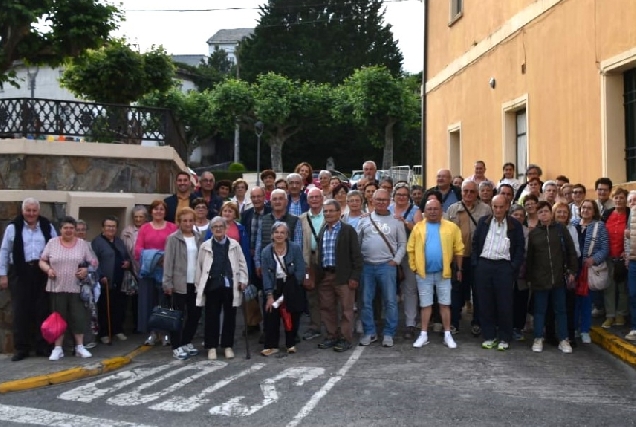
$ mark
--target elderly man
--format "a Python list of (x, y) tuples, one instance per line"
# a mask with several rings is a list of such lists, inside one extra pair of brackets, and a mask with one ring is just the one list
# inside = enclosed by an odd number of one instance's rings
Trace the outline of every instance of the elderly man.
[(457, 348), (450, 329), (451, 325), (450, 307), (451, 301), (451, 277), (453, 273), (452, 263), (455, 262), (457, 280), (462, 281), (462, 268), (464, 248), (460, 228), (452, 222), (442, 219), (442, 205), (437, 199), (426, 201), (424, 212), (424, 220), (416, 224), (408, 241), (407, 250), (410, 269), (416, 273), (416, 277), (421, 310), (421, 332), (413, 346), (419, 348), (428, 343), (428, 324), (431, 316), (434, 292), (437, 291), (439, 307), (444, 331), (444, 343), (449, 348)]
[[(362, 167), (363, 171), (363, 177), (360, 181), (364, 180), (365, 185), (370, 182), (374, 182), (378, 187), (379, 183), (376, 178), (377, 167), (374, 161), (368, 160), (363, 163)], [(364, 185), (359, 185), (355, 183), (352, 189), (362, 190), (364, 187)]]
[[(322, 349), (332, 348), (339, 353), (348, 350), (352, 347), (353, 336), (354, 304), (356, 290), (358, 286), (362, 269), (362, 256), (355, 228), (341, 221), (341, 207), (336, 200), (329, 199), (324, 202), (322, 211), (325, 219), (325, 226), (321, 229), (317, 244), (314, 268), (316, 272), (319, 296), (321, 317), (326, 327), (327, 337), (317, 346)], [(338, 308), (339, 304), (342, 311), (340, 324), (338, 329)]]
[(482, 217), (479, 221), (472, 244), (472, 264), (475, 268), (475, 278), (478, 300), (480, 305), (479, 312), (484, 341), (482, 347), (488, 349), (496, 347), (501, 351), (507, 350), (513, 337), (513, 304), (514, 284), (524, 260), (525, 242), (522, 225), (515, 219), (507, 215), (510, 205), (503, 196), (499, 195), (493, 198), (492, 203), (493, 214)]
[(437, 171), (436, 180), (436, 186), (426, 191), (431, 191), (435, 190), (440, 192), (442, 196), (443, 211), (446, 212), (451, 205), (461, 200), (462, 198), (461, 193), (461, 189), (452, 185), (451, 171), (447, 169), (441, 169)]
[(392, 215), (388, 209), (390, 195), (386, 190), (378, 189), (373, 196), (375, 210), (369, 215), (361, 219), (358, 224), (357, 230), (364, 262), (363, 269), (362, 310), (361, 314), (364, 331), (364, 335), (360, 340), (360, 345), (367, 346), (373, 342), (377, 341), (375, 324), (373, 314), (373, 301), (375, 296), (376, 288), (380, 288), (385, 309), (385, 321), (383, 347), (392, 347), (398, 321), (397, 296), (396, 297), (397, 286), (396, 281), (397, 269), (406, 252), (406, 233), (403, 224)]
[(309, 210), (309, 206), (306, 193), (302, 189), (302, 176), (297, 173), (290, 173), (286, 179), (288, 187), (288, 203), (287, 212), (293, 215), (298, 216)]
[(451, 320), (453, 332), (458, 331), (462, 307), (466, 304), (468, 313), (470, 309), (471, 291), (473, 295), (473, 318), (471, 322), (471, 332), (476, 336), (480, 335), (481, 331), (479, 319), (479, 305), (478, 298), (473, 291), (474, 277), (470, 261), (473, 236), (478, 222), (481, 217), (491, 214), (491, 208), (477, 199), (478, 185), (473, 181), (466, 180), (462, 184), (462, 200), (452, 205), (446, 213), (446, 218), (458, 225), (461, 231), (464, 245), (464, 253), (462, 282), (453, 280), (451, 294)]
[(199, 180), (200, 184), (200, 190), (194, 194), (194, 198), (201, 197), (206, 201), (208, 208), (208, 213), (207, 218), (210, 219), (221, 214), (221, 207), (223, 203), (223, 199), (214, 192), (215, 182), (215, 177), (211, 172), (207, 171), (202, 173)]
[(323, 197), (328, 198), (326, 197), (331, 197), (332, 190), (331, 187), (331, 181), (332, 175), (330, 171), (326, 170), (321, 170), (318, 176), (319, 182), (319, 186), (322, 191)]
[(315, 289), (314, 276), (316, 272), (310, 268), (317, 263), (316, 258), (318, 235), (324, 223), (323, 208), (323, 195), (320, 189), (314, 187), (309, 190), (307, 197), (310, 209), (299, 217), (299, 221), (302, 226), (303, 243), (302, 246), (304, 259), (308, 269), (310, 280), (306, 281), (307, 300), (310, 319), (309, 327), (303, 335), (303, 340), (310, 340), (321, 336), (321, 329), (320, 306), (318, 291)]
[(40, 215), (40, 204), (36, 199), (28, 198), (22, 202), (22, 213), (13, 220), (6, 228), (0, 248), (0, 289), (10, 289), (13, 313), (13, 333), (15, 352), (11, 360), (19, 361), (29, 356), (31, 345), (34, 340), (36, 356), (49, 356), (50, 347), (40, 334), (40, 326), (49, 314), (49, 307), (47, 295), (45, 291), (47, 276), (39, 267), (39, 259), (48, 241), (58, 235), (48, 219)]
[[(244, 227), (249, 237), (251, 258), (247, 261), (253, 263), (255, 257), (256, 239), (261, 220), (264, 215), (271, 212), (270, 206), (265, 204), (265, 192), (263, 188), (259, 187), (254, 187), (250, 193), (250, 199), (253, 206), (242, 213), (241, 218), (241, 223)], [(247, 333), (256, 333), (260, 332), (260, 323), (263, 319), (257, 299), (253, 299), (246, 303), (247, 319)], [(255, 274), (255, 268), (252, 267), (247, 269), (251, 272), (250, 283), (254, 284), (258, 289), (262, 289), (262, 278)]]

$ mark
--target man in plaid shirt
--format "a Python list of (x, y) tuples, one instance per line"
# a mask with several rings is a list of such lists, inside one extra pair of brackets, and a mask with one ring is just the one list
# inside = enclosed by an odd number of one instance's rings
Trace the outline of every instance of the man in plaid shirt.
[[(328, 199), (323, 204), (324, 225), (320, 230), (316, 247), (316, 263), (314, 267), (319, 294), (321, 319), (326, 328), (327, 337), (317, 346), (322, 349), (332, 348), (339, 353), (352, 348), (352, 340), (354, 316), (353, 310), (356, 290), (360, 280), (363, 261), (357, 234), (353, 227), (340, 221), (341, 213), (341, 207), (336, 200)], [(338, 302), (342, 308), (342, 315), (340, 323), (340, 329), (341, 335), (338, 334)]]

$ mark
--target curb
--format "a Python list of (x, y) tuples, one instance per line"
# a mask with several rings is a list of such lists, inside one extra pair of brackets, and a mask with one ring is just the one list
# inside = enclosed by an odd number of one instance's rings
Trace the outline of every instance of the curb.
[(607, 331), (600, 327), (591, 327), (590, 334), (593, 342), (608, 351), (622, 361), (636, 368), (636, 346), (612, 333)]
[(0, 383), (0, 394), (11, 392), (28, 390), (45, 387), (50, 385), (61, 384), (114, 371), (123, 367), (131, 363), (133, 358), (151, 349), (153, 346), (144, 346), (142, 345), (124, 356), (119, 356), (104, 360), (95, 364), (91, 364), (81, 367), (76, 367), (48, 374), (36, 376)]

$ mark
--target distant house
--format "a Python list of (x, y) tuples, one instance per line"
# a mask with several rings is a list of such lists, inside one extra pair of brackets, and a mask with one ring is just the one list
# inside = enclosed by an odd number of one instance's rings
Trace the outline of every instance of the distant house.
[(209, 55), (212, 55), (217, 48), (226, 51), (229, 60), (234, 64), (236, 64), (236, 49), (238, 45), (243, 39), (252, 35), (255, 30), (252, 28), (238, 28), (234, 29), (222, 29), (218, 31), (206, 41), (209, 47)]

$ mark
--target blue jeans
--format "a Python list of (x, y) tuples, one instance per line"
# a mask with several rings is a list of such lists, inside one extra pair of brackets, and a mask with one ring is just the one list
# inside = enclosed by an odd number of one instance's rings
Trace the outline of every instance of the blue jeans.
[(548, 298), (552, 298), (552, 304), (555, 314), (556, 328), (556, 332), (559, 342), (568, 338), (566, 307), (566, 288), (562, 286), (550, 290), (534, 291), (534, 332), (535, 338), (543, 338), (544, 334), (545, 319), (548, 303)]
[(631, 320), (631, 330), (636, 330), (636, 261), (629, 261), (628, 270), (628, 284), (629, 306), (629, 312)]
[(385, 321), (384, 336), (388, 336), (393, 337), (396, 332), (398, 320), (398, 314), (396, 288), (396, 266), (385, 264), (374, 265), (365, 263), (363, 266), (362, 277), (363, 288), (362, 289), (362, 303), (361, 318), (365, 335), (376, 335), (375, 324), (373, 314), (373, 302), (377, 288), (379, 286), (382, 296), (385, 313)]
[(581, 333), (589, 333), (591, 325), (592, 313), (592, 291), (590, 291), (587, 296), (576, 295), (575, 304), (575, 311), (574, 315), (575, 329), (579, 329)]

